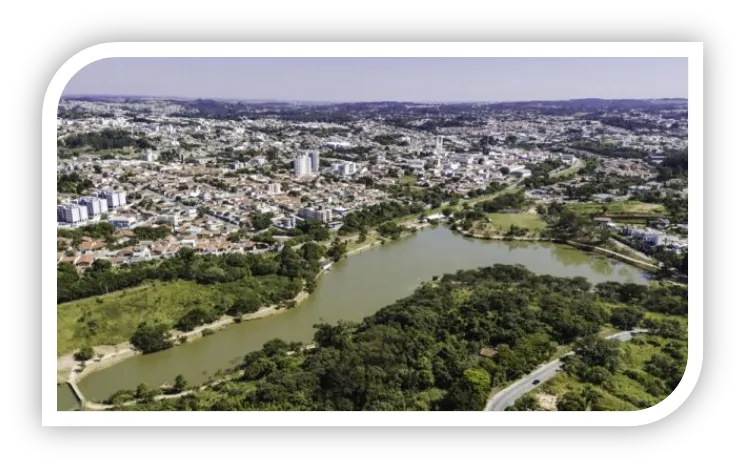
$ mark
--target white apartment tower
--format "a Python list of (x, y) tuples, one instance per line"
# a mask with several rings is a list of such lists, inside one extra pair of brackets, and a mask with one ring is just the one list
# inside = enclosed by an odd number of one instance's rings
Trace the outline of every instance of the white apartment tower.
[(441, 154), (443, 149), (444, 136), (440, 135), (439, 134), (436, 138), (435, 153), (437, 154)]
[(281, 184), (279, 183), (269, 183), (267, 186), (267, 192), (269, 195), (273, 195), (280, 194), (281, 192)]
[(87, 210), (88, 217), (92, 217), (108, 212), (108, 205), (107, 201), (101, 198), (93, 197), (83, 197), (79, 200), (78, 204), (85, 207)]
[(320, 158), (319, 151), (315, 150), (317, 151), (310, 151), (310, 154), (311, 170), (314, 174), (318, 174), (320, 170)]
[(342, 163), (341, 170), (341, 174), (344, 176), (348, 176), (354, 174), (357, 170), (357, 166), (355, 162), (346, 161)]
[(306, 154), (296, 155), (294, 162), (294, 174), (296, 178), (300, 178), (305, 177), (311, 174), (311, 161), (310, 157)]
[(126, 204), (126, 192), (120, 191), (104, 190), (99, 194), (99, 198), (105, 199), (108, 205), (108, 208), (111, 209), (117, 208)]
[(88, 212), (85, 206), (82, 206), (74, 203), (57, 205), (57, 220), (75, 224), (84, 221), (88, 220)]

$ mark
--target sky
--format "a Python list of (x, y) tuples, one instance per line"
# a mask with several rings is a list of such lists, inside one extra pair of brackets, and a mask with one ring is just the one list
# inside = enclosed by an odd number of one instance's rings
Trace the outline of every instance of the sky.
[(76, 74), (67, 85), (62, 95), (127, 95), (195, 98), (310, 101), (399, 101), (444, 102), (548, 100), (587, 98), (621, 99), (628, 98), (687, 98), (687, 58), (110, 58), (91, 63)]

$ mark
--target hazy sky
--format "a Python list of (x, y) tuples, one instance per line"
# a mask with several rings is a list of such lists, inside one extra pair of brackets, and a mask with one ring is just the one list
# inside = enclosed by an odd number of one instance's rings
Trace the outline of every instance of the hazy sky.
[(243, 99), (262, 99), (328, 101), (493, 101), (548, 100), (579, 98), (687, 98), (687, 59), (683, 58), (111, 58), (92, 63), (76, 74), (68, 84), (63, 95), (88, 94), (108, 94)]

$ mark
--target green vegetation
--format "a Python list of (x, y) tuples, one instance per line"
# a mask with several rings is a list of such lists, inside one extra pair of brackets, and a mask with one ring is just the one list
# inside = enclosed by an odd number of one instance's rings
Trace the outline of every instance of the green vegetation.
[(540, 215), (524, 212), (519, 213), (491, 213), (487, 216), (494, 226), (503, 231), (508, 231), (512, 225), (535, 232), (541, 231), (545, 229), (547, 225), (545, 221), (541, 219)]
[[(578, 345), (578, 355), (565, 358), (564, 371), (539, 388), (524, 396), (522, 400), (531, 401), (539, 391), (557, 396), (557, 411), (624, 411), (644, 409), (653, 406), (663, 400), (675, 389), (683, 375), (687, 360), (687, 340), (684, 328), (678, 338), (664, 337), (656, 334), (648, 335), (638, 335), (628, 342), (616, 344), (604, 339), (605, 359), (597, 359), (597, 353), (591, 352), (587, 342)], [(542, 410), (536, 405), (525, 410)], [(527, 404), (523, 401), (516, 403)]]
[(134, 147), (144, 149), (155, 149), (155, 146), (146, 139), (136, 137), (124, 130), (107, 128), (99, 132), (94, 132), (80, 133), (68, 136), (60, 141), (61, 145), (70, 148), (75, 148), (90, 147), (95, 150), (115, 149), (129, 147)]
[(586, 141), (579, 141), (571, 145), (571, 148), (578, 150), (594, 153), (602, 156), (606, 156), (614, 158), (643, 159), (648, 157), (648, 152), (643, 150), (634, 148), (621, 146), (614, 143), (606, 142), (597, 142), (585, 140)]
[(198, 255), (191, 249), (183, 248), (173, 257), (161, 260), (154, 260), (113, 268), (102, 262), (80, 274), (71, 264), (62, 263), (58, 266), (57, 283), (57, 304), (136, 286), (152, 280), (172, 281), (178, 279), (189, 280), (201, 284), (231, 283), (255, 276), (277, 275), (301, 279), (313, 279), (321, 267), (315, 262), (309, 262), (292, 249), (288, 248), (275, 255), (269, 254), (258, 255), (254, 254)]
[(247, 277), (235, 282), (209, 285), (182, 280), (170, 282), (158, 282), (109, 294), (57, 305), (57, 346), (58, 356), (86, 346), (110, 345), (128, 341), (140, 323), (162, 323), (168, 325), (168, 329), (174, 328), (178, 322), (183, 329), (189, 329), (193, 315), (191, 311), (199, 309), (211, 317), (218, 317), (223, 314), (236, 316), (257, 311), (261, 306), (273, 304), (294, 298), (302, 289), (301, 279), (272, 275)]
[(646, 203), (638, 201), (613, 201), (611, 202), (589, 203), (570, 203), (565, 205), (566, 209), (590, 216), (636, 215), (648, 215), (665, 216), (668, 210), (663, 206), (659, 204)]
[(68, 174), (61, 174), (57, 180), (57, 192), (62, 193), (75, 194), (79, 195), (84, 194), (94, 187), (92, 180), (82, 178), (77, 172), (73, 172)]
[(344, 224), (339, 231), (339, 235), (347, 235), (367, 230), (380, 225), (386, 222), (395, 220), (408, 215), (418, 215), (424, 212), (424, 206), (421, 204), (410, 204), (406, 205), (398, 202), (385, 202), (378, 204), (365, 207), (357, 211), (347, 214), (344, 219)]
[(70, 239), (73, 245), (77, 245), (82, 241), (82, 237), (89, 237), (95, 239), (101, 239), (113, 242), (116, 229), (110, 222), (100, 222), (99, 223), (86, 225), (75, 229), (60, 229), (56, 232), (58, 237)]
[[(559, 346), (577, 343), (578, 361), (589, 369), (582, 377), (600, 380), (613, 373), (645, 366), (644, 362), (627, 360), (617, 352), (616, 344), (593, 337), (608, 327), (612, 309), (625, 299), (640, 306), (662, 304), (665, 314), (687, 300), (684, 290), (612, 283), (594, 289), (584, 278), (562, 278), (534, 274), (522, 266), (495, 265), (490, 267), (444, 275), (435, 282), (424, 284), (410, 296), (380, 310), (360, 323), (316, 324), (315, 349), (300, 351), (300, 345), (275, 339), (266, 343), (262, 349), (248, 354), (229, 380), (178, 399), (140, 402), (136, 405), (114, 408), (128, 410), (481, 410), (492, 387), (504, 385), (530, 371), (550, 358)], [(562, 408), (578, 408), (594, 395), (588, 393), (580, 400), (574, 396), (563, 398)], [(657, 359), (643, 371), (660, 374), (670, 367), (670, 362)], [(479, 353), (486, 346), (496, 351), (493, 357), (482, 357)], [(668, 380), (662, 388), (667, 391), (673, 388), (674, 380)], [(674, 334), (673, 328), (662, 326), (663, 321), (653, 323)]]
[(81, 349), (74, 353), (74, 358), (76, 361), (83, 362), (87, 361), (93, 358), (95, 354), (93, 348), (89, 346), (85, 346), (81, 348)]

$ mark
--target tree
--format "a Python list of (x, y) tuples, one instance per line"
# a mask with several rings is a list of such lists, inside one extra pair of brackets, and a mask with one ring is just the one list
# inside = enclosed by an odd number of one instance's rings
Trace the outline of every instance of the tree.
[(74, 356), (75, 360), (83, 362), (87, 361), (93, 358), (95, 354), (93, 348), (89, 346), (84, 346), (75, 353)]
[(505, 409), (507, 411), (535, 411), (540, 410), (540, 406), (537, 397), (531, 393), (529, 393), (516, 400), (514, 404), (510, 406)]
[(611, 372), (615, 372), (620, 363), (620, 358), (619, 343), (615, 340), (607, 340), (593, 335), (579, 339), (575, 349), (576, 354), (585, 365), (589, 367), (599, 366), (606, 369)]
[(137, 328), (135, 332), (130, 339), (130, 343), (137, 349), (146, 354), (166, 349), (172, 347), (172, 342), (170, 341), (169, 326), (163, 323), (151, 324), (142, 322)]
[(583, 389), (581, 395), (588, 407), (592, 410), (594, 405), (602, 398), (602, 394), (600, 392), (590, 385), (586, 385)]
[(228, 312), (229, 315), (238, 316), (255, 312), (261, 307), (262, 303), (260, 298), (252, 291), (246, 291), (234, 301)]
[(105, 272), (111, 270), (112, 265), (109, 260), (100, 259), (96, 259), (90, 266), (89, 271), (95, 273), (101, 272)]
[(569, 391), (560, 397), (557, 402), (557, 410), (562, 411), (585, 411), (587, 407), (587, 404), (582, 395), (572, 391)]
[(644, 316), (644, 311), (637, 306), (625, 306), (614, 309), (610, 319), (611, 323), (618, 328), (624, 330), (631, 330), (640, 323)]
[(481, 368), (471, 368), (464, 371), (461, 378), (457, 380), (450, 395), (450, 400), (454, 410), (482, 410), (486, 402), (491, 386), (491, 377), (487, 371)]
[(346, 242), (342, 243), (337, 241), (335, 241), (326, 253), (329, 258), (336, 262), (342, 259), (346, 253), (347, 249), (347, 245)]
[(136, 387), (135, 396), (138, 399), (143, 398), (148, 394), (149, 390), (148, 386), (144, 383), (141, 383)]
[(175, 377), (173, 388), (173, 389), (176, 393), (180, 393), (184, 391), (186, 389), (187, 385), (187, 381), (183, 375), (181, 374), (180, 374)]
[(507, 175), (510, 173), (510, 169), (508, 167), (504, 166), (499, 169), (499, 170), (501, 174), (506, 176)]

